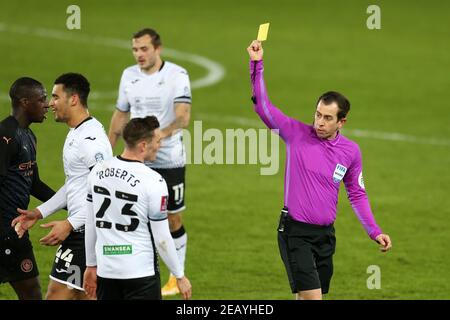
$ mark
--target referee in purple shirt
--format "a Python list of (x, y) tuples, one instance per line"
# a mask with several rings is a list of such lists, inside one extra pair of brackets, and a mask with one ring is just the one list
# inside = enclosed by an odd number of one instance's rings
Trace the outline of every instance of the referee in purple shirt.
[(254, 106), (257, 113), (268, 128), (277, 130), (286, 145), (285, 183), (284, 188), (284, 203), (278, 229), (278, 240), (280, 253), (286, 269), (291, 288), (297, 299), (319, 299), (328, 292), (333, 271), (332, 257), (335, 251), (335, 231), (333, 226), (336, 216), (339, 188), (342, 180), (345, 186), (350, 202), (354, 211), (370, 238), (380, 244), (382, 253), (388, 251), (392, 246), (390, 237), (383, 233), (375, 222), (365, 190), (362, 172), (362, 159), (360, 150), (357, 144), (342, 135), (339, 131), (346, 122), (346, 116), (350, 109), (350, 103), (342, 94), (332, 91), (324, 93), (318, 100), (313, 125), (309, 125), (287, 116), (272, 104), (268, 97), (263, 76), (263, 49), (260, 41), (253, 41), (247, 49), (250, 56), (250, 71)]

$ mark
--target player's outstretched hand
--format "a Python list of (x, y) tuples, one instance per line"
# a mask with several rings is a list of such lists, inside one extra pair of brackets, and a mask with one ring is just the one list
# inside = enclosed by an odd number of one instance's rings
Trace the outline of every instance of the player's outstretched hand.
[(44, 238), (40, 239), (40, 244), (50, 246), (54, 246), (59, 244), (66, 239), (72, 230), (72, 226), (68, 220), (64, 220), (58, 221), (53, 221), (46, 224), (41, 225), (41, 227), (46, 228), (53, 228)]
[(392, 242), (388, 234), (381, 234), (376, 237), (376, 240), (381, 246), (379, 251), (386, 252), (392, 247)]
[(188, 300), (191, 298), (192, 294), (192, 287), (190, 282), (187, 277), (183, 277), (179, 279), (177, 277), (177, 285), (181, 295), (182, 295), (183, 299)]
[(83, 287), (87, 296), (91, 299), (96, 299), (97, 277), (97, 267), (87, 266), (85, 270), (83, 281)]
[(12, 227), (14, 227), (17, 234), (19, 238), (22, 238), (26, 231), (32, 228), (32, 227), (39, 219), (43, 219), (41, 213), (37, 208), (33, 210), (25, 210), (18, 208), (17, 209), (18, 214), (19, 212), (19, 216), (14, 219), (13, 220), (11, 224)]
[(251, 60), (256, 61), (262, 60), (263, 56), (263, 51), (262, 44), (260, 41), (254, 40), (247, 49), (248, 52)]

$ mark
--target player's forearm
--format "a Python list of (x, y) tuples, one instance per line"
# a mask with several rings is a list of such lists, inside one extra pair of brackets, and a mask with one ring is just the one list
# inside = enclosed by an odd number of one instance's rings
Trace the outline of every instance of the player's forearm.
[(113, 149), (117, 143), (118, 139), (121, 137), (121, 133), (116, 132), (112, 132), (111, 129), (108, 134), (108, 138), (110, 143), (112, 147)]
[(79, 229), (85, 225), (86, 221), (86, 215), (84, 211), (82, 210), (71, 216), (67, 218), (68, 222), (72, 225), (73, 230), (75, 230)]
[(36, 208), (41, 212), (43, 218), (45, 218), (54, 213), (66, 207), (67, 203), (66, 187), (64, 184), (51, 198)]
[(183, 267), (180, 263), (177, 255), (175, 245), (172, 237), (170, 233), (167, 220), (161, 221), (151, 221), (151, 227), (152, 231), (155, 241), (158, 252), (160, 256), (170, 271), (176, 278), (180, 278), (184, 276), (184, 272)]
[(33, 175), (33, 182), (31, 187), (30, 194), (39, 200), (43, 202), (47, 201), (48, 200), (52, 197), (53, 197), (55, 193), (56, 192), (52, 189), (42, 181), (40, 179), (38, 167), (36, 164)]
[(128, 114), (129, 113), (116, 110), (113, 115), (111, 120), (110, 127), (108, 134), (108, 138), (110, 142), (112, 147), (114, 148), (116, 144), (118, 139), (121, 137), (123, 129), (127, 122), (128, 118)]
[(85, 227), (85, 239), (86, 261), (86, 266), (91, 267), (96, 266), (97, 264), (95, 249), (96, 238), (95, 219), (92, 202), (92, 198), (89, 199), (89, 195), (86, 201), (86, 211), (87, 213)]
[(162, 135), (163, 139), (171, 136), (175, 133), (182, 129), (187, 128), (189, 124), (189, 117), (183, 116), (178, 116), (175, 121), (173, 121), (170, 125), (165, 128), (161, 130)]
[(47, 201), (48, 200), (55, 195), (55, 191), (43, 182), (40, 180), (38, 180), (33, 183), (31, 191), (31, 195), (43, 202)]

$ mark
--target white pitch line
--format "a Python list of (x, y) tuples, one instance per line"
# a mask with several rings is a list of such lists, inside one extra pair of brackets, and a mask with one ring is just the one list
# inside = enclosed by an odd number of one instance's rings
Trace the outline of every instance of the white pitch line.
[(444, 146), (450, 146), (450, 140), (435, 138), (431, 137), (429, 138), (423, 137), (419, 137), (398, 133), (392, 132), (388, 132), (370, 131), (358, 129), (346, 129), (342, 132), (347, 135), (364, 138), (368, 138), (381, 140), (394, 141), (414, 143), (421, 144), (433, 145)]
[[(415, 136), (392, 132), (386, 132), (372, 131), (357, 129), (342, 129), (344, 135), (363, 138), (390, 141), (406, 142), (420, 144), (446, 146), (450, 146), (450, 140), (434, 138), (417, 137)], [(206, 120), (224, 123), (235, 124), (259, 128), (263, 128), (266, 126), (257, 118), (254, 119), (236, 116), (229, 116), (223, 115), (219, 116), (215, 115), (200, 113), (195, 113), (197, 120)]]
[[(9, 32), (43, 37), (76, 42), (101, 45), (129, 50), (130, 46), (129, 41), (118, 39), (95, 36), (78, 35), (74, 36), (70, 31), (62, 32), (62, 31), (43, 28), (31, 28), (14, 25), (7, 25), (0, 22), (0, 32)], [(201, 66), (209, 71), (205, 77), (192, 81), (191, 85), (193, 89), (214, 85), (224, 77), (225, 71), (221, 65), (213, 61), (199, 55), (178, 51), (173, 49), (165, 48), (163, 52), (165, 56), (171, 57), (176, 59), (188, 61)], [(343, 133), (350, 136), (380, 140), (406, 142), (420, 144), (446, 146), (450, 146), (450, 140), (434, 138), (424, 138), (393, 132), (381, 132), (356, 129), (344, 129)], [(194, 114), (200, 119), (245, 126), (258, 127), (265, 127), (258, 119), (253, 119), (235, 116), (219, 116), (208, 114)], [(102, 92), (97, 92), (93, 91), (89, 97), (93, 100), (115, 98), (118, 91)], [(0, 101), (9, 101), (8, 95), (0, 95)]]
[[(96, 36), (91, 36), (74, 33), (71, 31), (63, 31), (38, 27), (32, 28), (23, 26), (0, 23), (0, 32), (7, 32), (41, 37), (88, 44), (93, 45), (100, 45), (123, 49), (130, 50), (130, 40), (126, 40)], [(164, 48), (162, 52), (163, 56), (190, 62), (200, 66), (207, 70), (207, 75), (201, 78), (191, 81), (191, 87), (194, 89), (210, 86), (215, 84), (222, 80), (225, 75), (225, 70), (223, 66), (218, 63), (207, 58), (196, 54), (188, 53), (168, 48)], [(103, 97), (109, 97), (117, 95), (117, 91), (104, 93), (99, 94)]]

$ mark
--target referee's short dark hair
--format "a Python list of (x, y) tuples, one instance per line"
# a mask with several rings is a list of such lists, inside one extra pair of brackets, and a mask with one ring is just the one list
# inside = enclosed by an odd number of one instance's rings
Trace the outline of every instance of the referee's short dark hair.
[(59, 76), (54, 82), (55, 85), (60, 84), (64, 85), (64, 91), (70, 95), (75, 94), (79, 95), (80, 103), (86, 108), (88, 107), (87, 102), (88, 96), (90, 92), (90, 84), (86, 78), (82, 75), (77, 73), (66, 73)]
[(153, 44), (154, 48), (157, 48), (161, 46), (162, 44), (160, 36), (154, 29), (149, 28), (145, 28), (143, 29), (138, 31), (133, 34), (133, 39), (139, 38), (145, 36), (145, 35), (149, 35), (151, 38), (151, 43)]
[(25, 98), (30, 98), (30, 92), (35, 89), (44, 89), (43, 84), (38, 81), (32, 78), (28, 77), (21, 77), (16, 80), (11, 86), (9, 91), (9, 95), (11, 99), (13, 108), (14, 107), (18, 106), (20, 99)]
[(141, 140), (146, 139), (153, 139), (155, 129), (159, 128), (160, 126), (159, 122), (155, 116), (148, 116), (144, 118), (134, 118), (129, 121), (125, 126), (123, 130), (123, 138), (127, 147), (131, 149), (135, 147)]
[(320, 96), (317, 101), (317, 106), (321, 101), (326, 105), (328, 105), (334, 102), (338, 105), (338, 111), (337, 116), (338, 120), (345, 118), (350, 110), (350, 102), (345, 96), (338, 92), (334, 91), (328, 91)]

